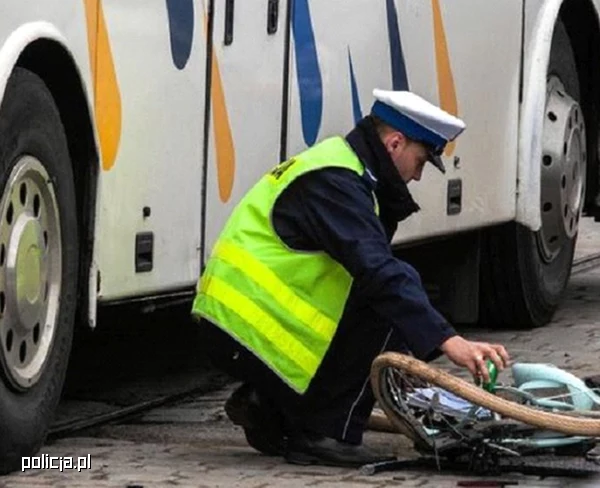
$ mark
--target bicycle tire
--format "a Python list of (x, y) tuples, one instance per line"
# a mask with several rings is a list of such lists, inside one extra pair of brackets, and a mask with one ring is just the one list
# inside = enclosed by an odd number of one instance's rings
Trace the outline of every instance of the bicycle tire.
[[(386, 416), (383, 419), (380, 413), (372, 412), (367, 425), (374, 430), (393, 433), (399, 433), (412, 440), (416, 449), (422, 452), (434, 452), (434, 441), (427, 434), (420, 423), (411, 413), (402, 411), (395, 408), (393, 400), (388, 400), (388, 395), (393, 394), (392, 390), (386, 387), (380, 388), (379, 382), (377, 387), (373, 386), (373, 389), (376, 393), (376, 400)], [(378, 381), (387, 382), (383, 374), (379, 377)]]
[(381, 374), (388, 368), (396, 368), (407, 374), (412, 375), (444, 389), (476, 405), (486, 408), (503, 416), (536, 427), (566, 434), (573, 435), (595, 437), (600, 436), (600, 419), (592, 419), (569, 415), (548, 412), (512, 402), (488, 392), (477, 386), (417, 359), (400, 353), (387, 352), (378, 356), (372, 363), (370, 379), (375, 397), (386, 414), (394, 425), (401, 428), (404, 434), (407, 430), (402, 420), (398, 420), (394, 415), (393, 410), (386, 402), (381, 392), (379, 383)]

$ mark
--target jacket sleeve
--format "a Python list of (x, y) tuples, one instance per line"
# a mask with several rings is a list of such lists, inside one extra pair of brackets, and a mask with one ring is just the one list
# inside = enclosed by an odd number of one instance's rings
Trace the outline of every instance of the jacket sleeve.
[(419, 274), (412, 266), (395, 258), (383, 227), (374, 211), (374, 200), (369, 188), (356, 173), (346, 169), (329, 168), (304, 175), (287, 188), (277, 201), (274, 210), (274, 224), (277, 231), (286, 244), (295, 249), (323, 250), (347, 269), (354, 279), (354, 291), (370, 305), (380, 322), (392, 324), (416, 357), (429, 361), (440, 355), (439, 346), (456, 332), (431, 304), (422, 286)]

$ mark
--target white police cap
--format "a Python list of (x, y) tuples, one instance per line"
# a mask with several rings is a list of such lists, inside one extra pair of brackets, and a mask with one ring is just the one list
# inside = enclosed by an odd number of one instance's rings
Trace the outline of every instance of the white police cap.
[(411, 139), (422, 143), (428, 148), (430, 155), (430, 161), (441, 171), (445, 174), (445, 168), (440, 157), (447, 143), (458, 137), (464, 130), (466, 126), (462, 120), (452, 115), (415, 94), (408, 91), (390, 91), (375, 89), (373, 95), (376, 100), (370, 113)]

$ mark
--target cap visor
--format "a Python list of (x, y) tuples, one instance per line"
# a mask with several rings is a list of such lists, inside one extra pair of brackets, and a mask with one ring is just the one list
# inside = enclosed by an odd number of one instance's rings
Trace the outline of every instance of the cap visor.
[(438, 169), (443, 173), (445, 174), (446, 172), (445, 166), (440, 156), (430, 153), (429, 156), (429, 161)]

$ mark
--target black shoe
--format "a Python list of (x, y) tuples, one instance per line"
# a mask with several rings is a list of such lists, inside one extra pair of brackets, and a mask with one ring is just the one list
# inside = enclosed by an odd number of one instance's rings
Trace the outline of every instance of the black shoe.
[(285, 456), (286, 460), (292, 464), (311, 465), (317, 464), (320, 465), (340, 467), (358, 467), (368, 464), (394, 460), (396, 457), (389, 455), (384, 455), (361, 445), (356, 445), (343, 442), (323, 436), (309, 435), (288, 438), (288, 444)]
[(225, 404), (225, 411), (230, 420), (235, 424), (243, 427), (248, 444), (263, 454), (274, 456), (283, 455), (285, 451), (285, 436), (281, 424), (281, 415), (269, 402), (262, 398), (254, 388), (246, 383), (235, 390)]

